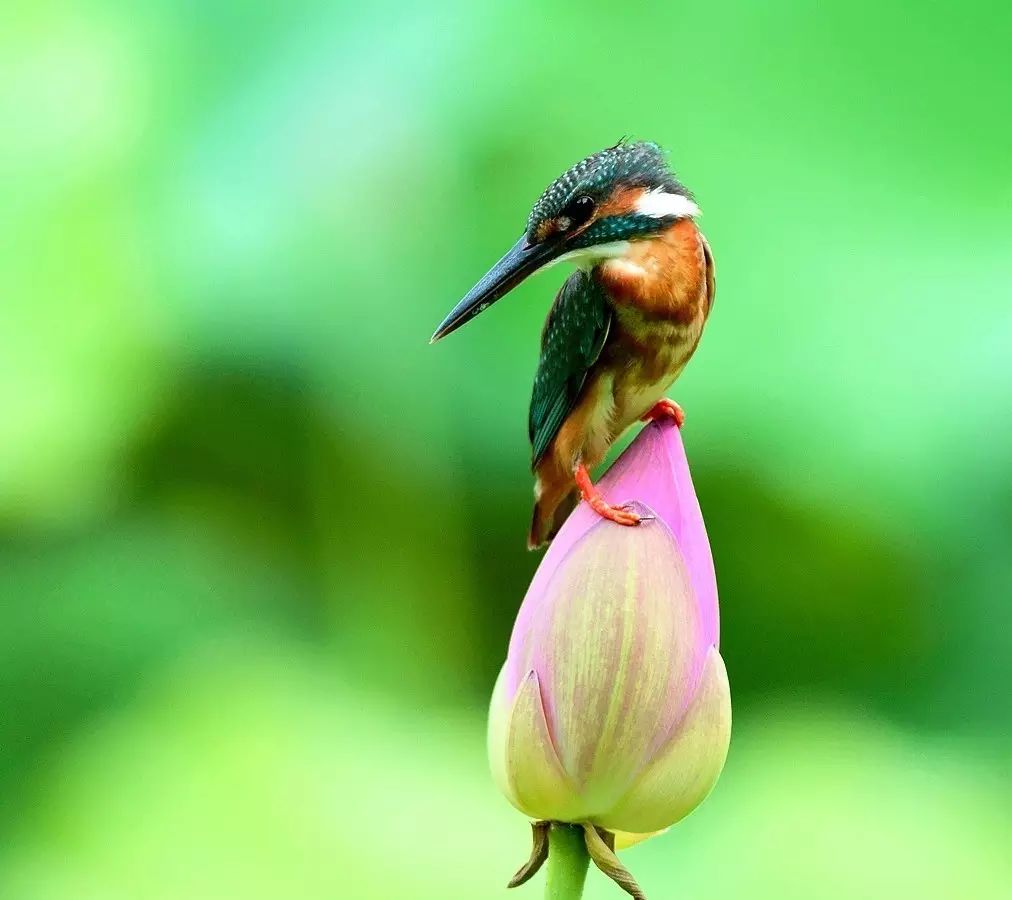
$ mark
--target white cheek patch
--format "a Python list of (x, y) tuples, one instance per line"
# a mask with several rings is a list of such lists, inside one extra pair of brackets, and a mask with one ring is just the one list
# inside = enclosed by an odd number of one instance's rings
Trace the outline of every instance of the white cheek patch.
[(668, 193), (657, 189), (645, 193), (637, 200), (634, 209), (637, 213), (655, 218), (673, 217), (684, 218), (693, 218), (701, 214), (700, 208), (690, 199), (680, 194)]

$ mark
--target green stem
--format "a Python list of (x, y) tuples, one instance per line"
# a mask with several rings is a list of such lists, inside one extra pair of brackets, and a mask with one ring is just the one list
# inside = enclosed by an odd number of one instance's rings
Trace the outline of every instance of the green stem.
[(554, 823), (550, 827), (545, 900), (577, 900), (581, 897), (590, 859), (586, 846), (583, 828), (577, 825)]

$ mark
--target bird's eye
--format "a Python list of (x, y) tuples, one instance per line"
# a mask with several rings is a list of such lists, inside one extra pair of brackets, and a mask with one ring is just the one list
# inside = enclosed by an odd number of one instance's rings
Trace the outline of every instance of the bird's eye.
[(567, 229), (582, 224), (590, 218), (594, 211), (595, 205), (594, 201), (590, 196), (584, 195), (579, 195), (569, 202), (562, 212), (560, 219), (568, 220)]

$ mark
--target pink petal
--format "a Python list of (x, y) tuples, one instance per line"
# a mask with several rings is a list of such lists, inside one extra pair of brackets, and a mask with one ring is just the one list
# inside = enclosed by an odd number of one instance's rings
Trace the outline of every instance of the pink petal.
[[(692, 481), (679, 429), (671, 421), (658, 421), (645, 427), (599, 482), (601, 493), (612, 503), (638, 501), (652, 508), (671, 530), (687, 568), (701, 624), (700, 640), (692, 667), (700, 674), (708, 648), (719, 643), (719, 618), (715, 572), (705, 527)], [(520, 644), (530, 632), (545, 600), (546, 587), (569, 551), (600, 518), (582, 501), (570, 516), (544, 556), (518, 614), (507, 658), (506, 681), (507, 693), (512, 697), (525, 674)]]
[(599, 519), (570, 551), (553, 574), (530, 631), (516, 647), (522, 665), (539, 676), (545, 717), (562, 765), (590, 814), (603, 814), (625, 795), (633, 781), (668, 741), (696, 693), (700, 675), (694, 667), (700, 641), (700, 625), (687, 570), (670, 530), (659, 518), (632, 529)]

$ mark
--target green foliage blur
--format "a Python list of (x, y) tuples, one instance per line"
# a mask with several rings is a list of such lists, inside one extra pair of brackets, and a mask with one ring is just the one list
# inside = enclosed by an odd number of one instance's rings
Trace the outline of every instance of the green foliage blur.
[[(410, 2), (13, 2), (0, 29), (0, 891), (5, 900), (495, 899), (530, 848), (527, 824), (497, 793), (485, 769), (484, 708), (536, 558), (523, 549), (532, 493), (524, 422), (541, 322), (565, 271), (541, 274), (450, 340), (428, 347), (432, 327), (516, 237), (539, 191), (571, 162), (626, 135), (660, 141), (699, 200), (717, 261), (718, 299), (699, 352), (673, 393), (689, 414), (684, 434), (715, 552), (736, 721), (728, 765), (714, 795), (683, 824), (625, 856), (650, 898), (1002, 898), (1012, 895), (1012, 176), (1012, 12), (1000, 2), (615, 3), (561, 0)], [(592, 871), (587, 896), (613, 899), (618, 889)]]

